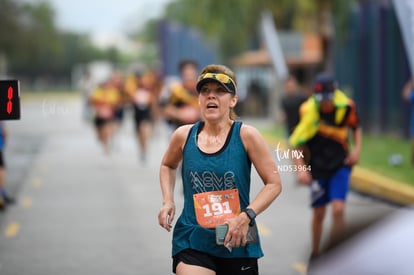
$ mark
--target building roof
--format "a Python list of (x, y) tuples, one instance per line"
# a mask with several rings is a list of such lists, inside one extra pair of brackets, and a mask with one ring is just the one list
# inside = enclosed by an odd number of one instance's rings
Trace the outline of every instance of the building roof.
[[(296, 45), (301, 50), (298, 52), (289, 52), (288, 49), (283, 48), (283, 41), (282, 44), (282, 49), (284, 53), (286, 60), (287, 66), (291, 68), (294, 67), (299, 67), (317, 65), (321, 63), (323, 58), (322, 43), (321, 39), (318, 35), (307, 33), (309, 34), (300, 35), (301, 39), (295, 43), (301, 43), (301, 45)], [(271, 66), (271, 61), (267, 50), (263, 47), (258, 50), (254, 51), (249, 51), (245, 52), (240, 55), (233, 58), (231, 62), (233, 66), (238, 67), (256, 67)], [(283, 38), (281, 36), (281, 41)]]

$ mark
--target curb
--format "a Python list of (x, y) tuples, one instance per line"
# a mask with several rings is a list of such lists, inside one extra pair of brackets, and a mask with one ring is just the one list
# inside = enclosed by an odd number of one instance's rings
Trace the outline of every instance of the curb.
[[(351, 176), (350, 185), (351, 189), (361, 193), (365, 194), (400, 205), (414, 205), (414, 187), (410, 186), (409, 184), (398, 181), (376, 173), (372, 171), (357, 165), (353, 167)], [(285, 149), (287, 146), (285, 141), (276, 139), (267, 135), (263, 135), (264, 139), (271, 148), (275, 148), (279, 144)]]
[(414, 188), (409, 185), (378, 174), (367, 169), (358, 166), (354, 166), (351, 178), (351, 188), (359, 192), (367, 194), (395, 203), (402, 205), (414, 205)]

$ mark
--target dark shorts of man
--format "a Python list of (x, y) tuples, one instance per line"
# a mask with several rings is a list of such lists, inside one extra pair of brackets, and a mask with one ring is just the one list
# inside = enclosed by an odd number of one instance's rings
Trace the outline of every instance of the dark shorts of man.
[(111, 118), (107, 118), (95, 117), (94, 119), (94, 123), (97, 128), (100, 128), (109, 123), (115, 120)]
[(348, 166), (344, 166), (335, 173), (335, 174), (330, 177), (323, 179), (317, 180), (311, 184), (311, 197), (312, 201), (311, 206), (314, 207), (319, 207), (324, 206), (334, 200), (338, 200), (345, 201), (346, 199), (349, 187), (349, 182), (352, 169)]
[(193, 265), (203, 267), (215, 271), (217, 275), (258, 275), (258, 262), (257, 258), (221, 258), (210, 255), (206, 253), (195, 250), (190, 249), (186, 249), (173, 256), (173, 272), (176, 273), (176, 269), (179, 263), (182, 262), (189, 265)]
[(139, 128), (142, 122), (147, 121), (151, 121), (151, 110), (149, 107), (145, 108), (141, 108), (137, 106), (134, 106), (134, 115), (135, 127), (138, 128)]

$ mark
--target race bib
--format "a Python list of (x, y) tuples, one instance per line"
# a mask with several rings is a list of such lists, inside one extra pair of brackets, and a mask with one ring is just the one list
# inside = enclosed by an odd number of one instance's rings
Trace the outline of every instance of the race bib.
[(229, 219), (237, 216), (240, 212), (240, 202), (239, 198), (238, 189), (229, 189), (231, 190), (214, 191), (195, 194), (193, 195), (196, 218), (199, 225), (206, 228), (215, 228), (217, 225), (222, 224)]

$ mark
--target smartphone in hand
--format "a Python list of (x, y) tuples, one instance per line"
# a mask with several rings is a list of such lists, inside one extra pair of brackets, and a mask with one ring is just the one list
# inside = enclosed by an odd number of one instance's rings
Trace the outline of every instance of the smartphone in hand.
[[(227, 234), (228, 228), (228, 224), (224, 224), (220, 225), (217, 225), (216, 230), (216, 243), (219, 245), (224, 245), (224, 240)], [(249, 229), (247, 233), (246, 239), (248, 244), (256, 243), (258, 240), (257, 230), (257, 226), (255, 223), (253, 226), (249, 226)]]
[(216, 230), (216, 243), (219, 245), (224, 245), (224, 240), (227, 234), (228, 228), (228, 224), (224, 224), (220, 225), (217, 225)]

